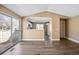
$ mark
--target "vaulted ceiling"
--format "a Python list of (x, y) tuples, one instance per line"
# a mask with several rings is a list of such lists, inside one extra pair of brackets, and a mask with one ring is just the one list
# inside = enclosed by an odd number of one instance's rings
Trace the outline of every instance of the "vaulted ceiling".
[(79, 4), (4, 4), (4, 6), (13, 11), (21, 16), (27, 16), (37, 13), (45, 11), (48, 11), (56, 13), (61, 15), (68, 16), (70, 17), (79, 15)]

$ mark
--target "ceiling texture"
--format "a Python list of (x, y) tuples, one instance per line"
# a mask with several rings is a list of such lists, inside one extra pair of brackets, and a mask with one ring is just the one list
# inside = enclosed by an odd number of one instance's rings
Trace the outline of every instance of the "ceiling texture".
[(79, 4), (3, 4), (3, 6), (4, 6), (18, 14), (18, 15), (23, 16), (27, 16), (37, 13), (45, 11), (53, 12), (58, 14), (71, 17), (79, 15)]

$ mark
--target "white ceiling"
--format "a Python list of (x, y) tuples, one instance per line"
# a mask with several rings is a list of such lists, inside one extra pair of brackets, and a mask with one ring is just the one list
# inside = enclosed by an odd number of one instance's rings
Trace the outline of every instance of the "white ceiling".
[(57, 4), (59, 5), (55, 4), (54, 5), (50, 5), (48, 8), (48, 12), (49, 11), (60, 14), (67, 16), (73, 17), (71, 16), (74, 16), (79, 15), (79, 4)]
[(10, 9), (15, 12), (21, 16), (26, 16), (37, 13), (44, 11), (49, 11), (63, 15), (72, 17), (73, 16), (79, 15), (79, 4), (4, 4), (4, 6)]
[(18, 14), (22, 16), (26, 16), (40, 12), (44, 11), (48, 9), (48, 5), (44, 4), (46, 5), (38, 4), (5, 4), (4, 6), (10, 9)]

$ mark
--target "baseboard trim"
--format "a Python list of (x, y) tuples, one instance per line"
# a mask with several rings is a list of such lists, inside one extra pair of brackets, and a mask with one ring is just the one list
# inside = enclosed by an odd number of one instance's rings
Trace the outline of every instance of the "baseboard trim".
[(59, 41), (61, 39), (50, 39), (53, 41)]
[(21, 39), (24, 41), (44, 41), (44, 39)]
[[(44, 41), (44, 39), (22, 39), (22, 41)], [(59, 41), (61, 39), (50, 39), (53, 41)]]
[(69, 38), (65, 37), (68, 39), (74, 42), (79, 43), (79, 41), (75, 40), (71, 38)]

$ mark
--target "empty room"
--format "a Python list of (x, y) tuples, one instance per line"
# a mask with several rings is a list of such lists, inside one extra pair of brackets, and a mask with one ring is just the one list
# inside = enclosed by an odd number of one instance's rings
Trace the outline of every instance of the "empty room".
[(79, 55), (79, 26), (78, 28), (79, 24), (79, 4), (0, 4), (0, 55)]

